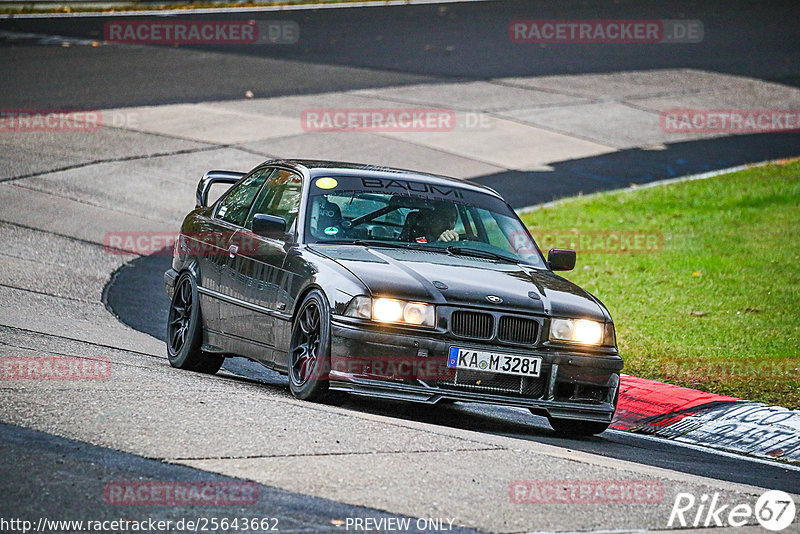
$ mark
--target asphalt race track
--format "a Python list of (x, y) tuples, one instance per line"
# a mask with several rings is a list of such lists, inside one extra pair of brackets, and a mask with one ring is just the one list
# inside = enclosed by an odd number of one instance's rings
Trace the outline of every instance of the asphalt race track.
[[(0, 356), (71, 356), (108, 359), (114, 371), (108, 381), (0, 381), (0, 519), (164, 519), (236, 516), (277, 518), (280, 532), (345, 531), (347, 518), (448, 519), (458, 528), (488, 532), (665, 530), (677, 493), (718, 494), (725, 503), (751, 503), (767, 488), (800, 494), (800, 468), (612, 430), (590, 439), (557, 438), (544, 420), (518, 409), (462, 404), (432, 407), (351, 398), (341, 406), (315, 405), (292, 399), (285, 378), (239, 358), (229, 359), (217, 377), (202, 376), (169, 368), (163, 342), (167, 304), (162, 277), (171, 257), (161, 249), (122, 255), (103, 247), (110, 232), (173, 233), (194, 202), (193, 190), (202, 172), (216, 167), (243, 171), (272, 156), (337, 158), (429, 170), (491, 185), (520, 208), (566, 196), (625, 187), (768, 160), (800, 156), (800, 132), (778, 132), (741, 135), (668, 134), (659, 128), (659, 113), (670, 108), (800, 109), (800, 5), (795, 2), (619, 2), (595, 6), (585, 2), (484, 2), (212, 14), (206, 20), (294, 20), (301, 34), (297, 45), (149, 46), (102, 44), (104, 17), (0, 18), (0, 109), (98, 109), (107, 120), (98, 132), (0, 132)], [(692, 44), (517, 44), (507, 38), (511, 19), (679, 19), (703, 21), (704, 41)], [(314, 132), (297, 126), (300, 110), (323, 107), (451, 107), (460, 119), (481, 117), (486, 128), (432, 134)], [(103, 492), (116, 481), (250, 483), (257, 487), (257, 503), (233, 506), (122, 506), (109, 503)], [(663, 499), (656, 503), (514, 504), (508, 494), (514, 480), (646, 480), (663, 488)], [(746, 530), (762, 531), (752, 517)], [(419, 530), (441, 531), (432, 521)]]
[[(734, 456), (721, 456), (700, 450), (686, 448), (678, 444), (611, 430), (596, 438), (575, 440), (555, 437), (545, 418), (534, 417), (526, 410), (511, 408), (459, 404), (430, 410), (413, 404), (358, 400), (348, 401), (344, 406), (351, 410), (500, 435), (504, 435), (635, 462), (728, 481), (790, 491), (794, 490), (800, 473), (787, 470), (780, 466), (762, 463), (755, 467)], [(106, 294), (109, 307), (128, 325), (164, 340), (166, 316), (168, 303), (159, 275), (169, 268), (170, 259), (168, 255), (157, 254), (135, 260), (121, 269), (108, 287)], [(224, 369), (236, 375), (256, 381), (289, 396), (287, 378), (240, 358), (226, 360)]]
[[(203, 15), (207, 20), (296, 20), (303, 39), (295, 46), (202, 46), (190, 50), (166, 48), (88, 49), (73, 47), (68, 52), (24, 47), (2, 50), (3, 65), (14, 65), (13, 74), (0, 79), (0, 93), (6, 106), (21, 107), (59, 102), (64, 105), (100, 108), (240, 98), (249, 89), (258, 97), (278, 96), (437, 81), (596, 73), (662, 68), (692, 68), (745, 76), (798, 85), (797, 52), (800, 30), (796, 24), (799, 6), (790, 0), (732, 4), (723, 0), (662, 2), (628, 1), (600, 5), (572, 0), (557, 3), (517, 1), (349, 9), (261, 12)], [(584, 43), (564, 46), (512, 44), (508, 38), (508, 23), (514, 19), (675, 19), (702, 20), (705, 36), (701, 46), (671, 45), (643, 47), (637, 44), (614, 44), (606, 48)], [(1, 21), (0, 30), (102, 40), (105, 18), (82, 17), (61, 19), (18, 19)]]
[[(0, 469), (4, 480), (31, 480), (42, 481), (37, 487), (39, 494), (32, 499), (31, 488), (24, 485), (6, 486), (4, 510), (20, 511), (35, 508), (37, 513), (53, 518), (58, 517), (63, 510), (80, 511), (93, 501), (96, 494), (102, 494), (106, 481), (111, 479), (164, 480), (188, 482), (236, 482), (235, 480), (185, 467), (173, 465), (13, 426), (0, 423), (0, 448), (4, 458), (14, 458)], [(277, 519), (282, 531), (338, 531), (337, 527), (330, 522), (331, 518), (369, 516), (377, 519), (394, 516), (389, 514), (284, 491), (258, 484), (259, 503), (257, 507), (241, 507), (235, 512)], [(178, 520), (183, 517), (191, 517), (195, 514), (192, 505), (152, 507), (148, 516), (156, 520)], [(92, 519), (113, 520), (120, 516), (113, 507), (92, 507), (90, 511)], [(232, 512), (225, 505), (203, 509), (206, 516), (223, 516)], [(471, 532), (465, 529), (452, 529), (457, 532)]]

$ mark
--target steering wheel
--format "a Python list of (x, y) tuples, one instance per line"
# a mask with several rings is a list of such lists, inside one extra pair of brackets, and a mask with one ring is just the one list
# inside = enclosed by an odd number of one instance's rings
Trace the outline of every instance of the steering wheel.
[(459, 241), (470, 241), (481, 242), (481, 241), (478, 236), (467, 234), (459, 234)]

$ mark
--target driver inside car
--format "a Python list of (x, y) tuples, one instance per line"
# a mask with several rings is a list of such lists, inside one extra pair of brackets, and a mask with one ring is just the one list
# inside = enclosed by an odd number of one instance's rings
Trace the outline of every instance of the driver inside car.
[(408, 217), (415, 217), (412, 226), (413, 229), (410, 236), (411, 240), (419, 243), (442, 242), (453, 242), (459, 240), (459, 235), (454, 229), (458, 215), (457, 209), (454, 204), (446, 202), (439, 202), (431, 209), (426, 209), (409, 213)]

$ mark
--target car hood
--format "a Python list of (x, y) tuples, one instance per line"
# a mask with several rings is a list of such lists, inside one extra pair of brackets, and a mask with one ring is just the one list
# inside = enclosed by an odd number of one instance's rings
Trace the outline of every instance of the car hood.
[[(475, 306), (564, 317), (578, 317), (604, 321), (608, 320), (607, 312), (597, 299), (578, 286), (549, 271), (521, 265), (486, 259), (409, 249), (375, 248), (352, 245), (328, 245), (314, 244), (311, 249), (326, 256), (346, 268), (362, 281), (373, 296), (384, 296), (459, 306)], [(500, 297), (503, 302), (491, 302), (490, 297)]]

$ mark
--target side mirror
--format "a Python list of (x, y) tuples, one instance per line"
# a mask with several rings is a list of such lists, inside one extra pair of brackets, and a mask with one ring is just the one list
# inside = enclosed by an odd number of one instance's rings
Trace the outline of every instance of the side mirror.
[(284, 240), (286, 237), (286, 222), (284, 218), (266, 214), (255, 214), (252, 224), (252, 232), (260, 236), (280, 240)]
[(556, 271), (568, 271), (574, 269), (576, 262), (576, 251), (569, 249), (549, 249), (547, 261), (551, 270)]
[(216, 170), (207, 172), (201, 179), (198, 184), (196, 192), (196, 208), (204, 208), (207, 206), (208, 196), (211, 186), (216, 183), (234, 184), (240, 180), (246, 173), (231, 171), (220, 171)]

